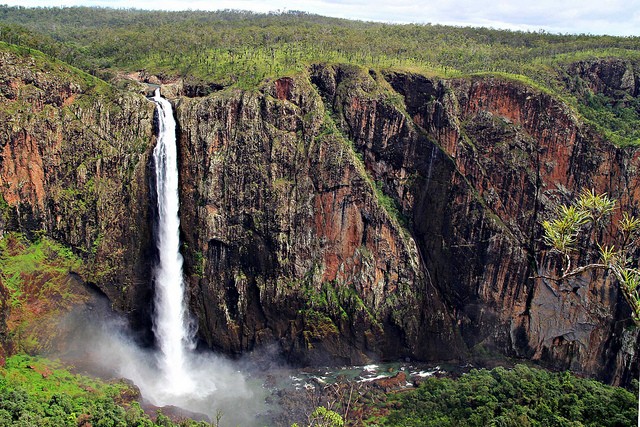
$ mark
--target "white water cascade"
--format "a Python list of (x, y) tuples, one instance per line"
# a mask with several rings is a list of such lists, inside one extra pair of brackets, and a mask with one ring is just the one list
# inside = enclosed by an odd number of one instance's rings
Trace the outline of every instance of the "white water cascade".
[(179, 235), (180, 220), (178, 213), (179, 208), (176, 127), (171, 104), (161, 96), (158, 88), (152, 100), (157, 104), (159, 119), (159, 132), (157, 144), (153, 152), (156, 172), (157, 203), (158, 213), (158, 228), (156, 242), (159, 255), (159, 262), (154, 272), (155, 284), (155, 314), (153, 330), (159, 346), (158, 363), (167, 394), (182, 395), (194, 392), (195, 383), (189, 374), (187, 357), (194, 347), (194, 339), (188, 316), (185, 298), (183, 275), (183, 258), (179, 251), (180, 244)]

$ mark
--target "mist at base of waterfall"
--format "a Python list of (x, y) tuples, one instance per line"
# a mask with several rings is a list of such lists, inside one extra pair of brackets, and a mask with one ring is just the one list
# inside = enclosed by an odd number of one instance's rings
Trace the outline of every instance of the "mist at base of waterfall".
[[(77, 370), (106, 379), (121, 378), (128, 379), (140, 389), (143, 407), (151, 405), (162, 408), (167, 406), (178, 407), (188, 417), (198, 418), (198, 414), (204, 414), (211, 420), (215, 420), (221, 414), (220, 426), (262, 426), (267, 408), (264, 402), (267, 393), (259, 379), (252, 379), (243, 373), (247, 367), (246, 363), (231, 360), (209, 352), (189, 352), (186, 357), (185, 372), (192, 387), (192, 392), (183, 393), (167, 384), (159, 365), (159, 350), (141, 348), (135, 341), (124, 319), (110, 311), (106, 304), (99, 304), (90, 310), (84, 310), (73, 313), (64, 320), (61, 334), (55, 346), (61, 350), (51, 355), (59, 358), (64, 362), (75, 366)], [(177, 412), (173, 407), (169, 412)]]

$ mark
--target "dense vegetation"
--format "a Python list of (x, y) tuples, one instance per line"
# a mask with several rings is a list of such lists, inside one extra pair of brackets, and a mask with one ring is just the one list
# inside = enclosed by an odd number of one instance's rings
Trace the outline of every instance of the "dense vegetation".
[(37, 352), (48, 349), (55, 329), (61, 315), (67, 312), (75, 305), (85, 302), (89, 297), (72, 273), (82, 273), (84, 268), (81, 260), (67, 248), (46, 237), (38, 237), (33, 241), (29, 241), (21, 233), (6, 233), (0, 240), (0, 283), (6, 297), (5, 302), (7, 306), (5, 310), (8, 333), (7, 337), (14, 351)]
[(555, 63), (605, 54), (639, 59), (640, 38), (579, 35), (555, 35), (544, 33), (516, 32), (479, 28), (465, 28), (434, 25), (396, 25), (343, 20), (296, 12), (262, 14), (240, 11), (205, 12), (201, 11), (170, 12), (108, 9), (104, 8), (18, 8), (0, 7), (3, 41), (30, 45), (68, 62), (94, 71), (111, 68), (133, 70), (145, 68), (153, 72), (196, 76), (224, 83), (241, 80), (256, 82), (268, 76), (302, 70), (307, 63), (320, 61), (347, 62), (370, 66), (415, 66), (422, 69), (434, 69), (446, 74), (500, 71), (529, 75), (536, 79)]
[(386, 416), (370, 420), (369, 425), (392, 426), (445, 427), (449, 426), (472, 427), (494, 426), (499, 427), (553, 426), (574, 427), (586, 426), (601, 427), (626, 427), (635, 425), (637, 418), (637, 397), (623, 389), (606, 386), (594, 380), (580, 379), (568, 373), (552, 373), (519, 365), (512, 370), (497, 368), (490, 370), (473, 370), (456, 380), (445, 378), (428, 378), (415, 390), (397, 394), (387, 401), (384, 409), (388, 412)]
[[(416, 389), (390, 395), (365, 424), (371, 426), (470, 426), (498, 426), (502, 427), (553, 426), (578, 427), (584, 426), (613, 427), (633, 426), (637, 417), (637, 400), (633, 394), (621, 388), (607, 386), (593, 380), (578, 378), (568, 373), (552, 373), (519, 365), (513, 369), (473, 370), (457, 379), (432, 377), (427, 379)], [(75, 426), (168, 427), (179, 426), (205, 427), (211, 424), (186, 419), (177, 424), (160, 413), (153, 421), (137, 404), (138, 392), (125, 382), (107, 382), (72, 373), (55, 361), (22, 355), (8, 358), (4, 367), (0, 369), (0, 426)], [(342, 426), (342, 416), (319, 407), (312, 416), (311, 425)]]
[(479, 28), (454, 27), (426, 24), (397, 25), (343, 20), (296, 12), (262, 14), (240, 11), (205, 12), (201, 11), (168, 12), (93, 8), (27, 8), (0, 6), (0, 40), (37, 49), (107, 79), (117, 72), (144, 70), (168, 78), (181, 77), (211, 89), (232, 85), (250, 89), (266, 78), (303, 72), (311, 62), (341, 62), (376, 68), (400, 68), (447, 77), (461, 76), (476, 73), (503, 73), (525, 76), (527, 81), (561, 96), (611, 140), (621, 145), (638, 143), (640, 136), (640, 105), (637, 99), (623, 94), (594, 94), (566, 73), (567, 64), (609, 57), (622, 58), (640, 69), (640, 37), (621, 37), (582, 35), (559, 35), (542, 32), (518, 32)]
[(116, 426), (123, 427), (140, 427), (207, 426), (211, 424), (189, 420), (176, 424), (167, 417), (161, 414), (153, 422), (134, 400), (137, 396), (137, 391), (124, 382), (108, 383), (81, 375), (73, 374), (54, 361), (21, 355), (7, 359), (5, 367), (0, 370), (0, 426), (43, 427), (70, 427), (83, 426), (106, 427)]

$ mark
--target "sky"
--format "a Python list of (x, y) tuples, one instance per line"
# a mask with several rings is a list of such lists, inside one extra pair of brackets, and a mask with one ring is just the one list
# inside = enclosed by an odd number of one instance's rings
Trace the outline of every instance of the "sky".
[(237, 9), (261, 12), (297, 10), (328, 16), (371, 21), (402, 23), (426, 23), (465, 26), (477, 26), (526, 31), (546, 31), (551, 33), (594, 34), (605, 34), (623, 36), (640, 36), (640, 0), (427, 0), (268, 0), (58, 0), (0, 0), (4, 4), (26, 6), (100, 6), (118, 8), (154, 9), (169, 10), (204, 10)]

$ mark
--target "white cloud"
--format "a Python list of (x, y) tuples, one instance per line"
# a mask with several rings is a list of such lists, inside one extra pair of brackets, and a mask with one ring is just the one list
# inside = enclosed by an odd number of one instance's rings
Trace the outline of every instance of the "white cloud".
[(409, 23), (409, 22), (473, 26), (484, 26), (520, 30), (544, 30), (556, 33), (583, 33), (640, 36), (640, 0), (472, 0), (392, 0), (268, 0), (192, 0), (188, 1), (170, 0), (142, 0), (134, 2), (127, 0), (6, 0), (9, 5), (40, 6), (96, 5), (109, 7), (171, 10), (190, 9), (215, 10), (220, 9), (242, 9), (264, 12), (280, 10), (300, 10), (328, 16), (375, 21)]

